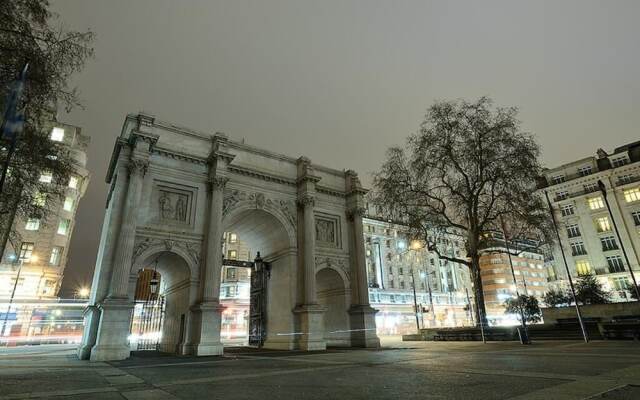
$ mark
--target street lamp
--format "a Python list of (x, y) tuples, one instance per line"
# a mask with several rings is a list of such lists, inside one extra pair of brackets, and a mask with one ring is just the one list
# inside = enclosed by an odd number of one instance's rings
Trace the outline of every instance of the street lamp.
[(86, 298), (88, 297), (90, 293), (90, 289), (86, 287), (82, 287), (78, 290), (78, 294), (80, 298)]

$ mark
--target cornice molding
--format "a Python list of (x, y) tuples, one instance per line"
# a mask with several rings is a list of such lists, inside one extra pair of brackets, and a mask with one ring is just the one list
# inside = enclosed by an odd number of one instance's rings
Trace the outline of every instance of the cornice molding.
[(281, 176), (276, 175), (267, 173), (244, 167), (229, 165), (227, 170), (231, 173), (238, 175), (246, 176), (270, 182), (273, 182), (285, 185), (296, 186), (296, 181), (292, 179)]

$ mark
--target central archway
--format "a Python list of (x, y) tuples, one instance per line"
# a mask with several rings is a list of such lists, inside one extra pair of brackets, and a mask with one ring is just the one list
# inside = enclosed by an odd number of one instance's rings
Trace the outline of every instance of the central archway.
[[(240, 261), (253, 261), (259, 252), (262, 259), (270, 265), (269, 277), (266, 290), (266, 337), (264, 343), (264, 348), (283, 349), (293, 349), (295, 340), (294, 329), (294, 316), (292, 311), (295, 306), (297, 294), (295, 289), (297, 285), (297, 252), (295, 230), (290, 219), (275, 210), (258, 208), (254, 205), (242, 205), (227, 213), (223, 220), (223, 229), (225, 233), (225, 258), (235, 258)], [(234, 285), (230, 277), (239, 276), (243, 271), (233, 271), (235, 267), (225, 266), (221, 272), (221, 293), (224, 301), (226, 285)], [(230, 310), (228, 307), (225, 311), (230, 319), (242, 318), (244, 310)], [(236, 289), (229, 292), (236, 294), (236, 298), (248, 295), (248, 287), (242, 289), (239, 282)], [(245, 318), (244, 332), (248, 332), (248, 322)], [(226, 319), (223, 312), (223, 324)], [(224, 327), (221, 333), (224, 338)]]

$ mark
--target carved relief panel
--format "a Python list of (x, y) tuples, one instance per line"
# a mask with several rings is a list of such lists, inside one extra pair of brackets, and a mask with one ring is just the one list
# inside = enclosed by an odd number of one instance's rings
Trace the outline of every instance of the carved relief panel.
[(195, 207), (195, 200), (197, 193), (197, 188), (157, 181), (154, 186), (151, 207), (155, 215), (155, 220), (157, 223), (166, 224), (191, 225), (193, 223)]
[(316, 243), (320, 246), (338, 248), (342, 248), (340, 224), (340, 220), (337, 216), (321, 213), (317, 213), (315, 216)]

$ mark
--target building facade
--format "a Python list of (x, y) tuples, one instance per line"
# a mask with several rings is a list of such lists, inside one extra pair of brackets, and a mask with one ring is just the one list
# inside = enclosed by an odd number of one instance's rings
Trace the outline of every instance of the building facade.
[(493, 247), (485, 249), (480, 258), (480, 264), (487, 318), (491, 325), (509, 325), (518, 323), (515, 315), (505, 315), (505, 301), (520, 295), (535, 296), (540, 302), (548, 289), (548, 279), (547, 268), (544, 263), (544, 256), (533, 246), (513, 244), (507, 248), (503, 242), (498, 241)]
[[(557, 220), (562, 245), (572, 277), (593, 274), (612, 292), (614, 301), (623, 301), (629, 299), (630, 267), (638, 275), (640, 244), (639, 230), (640, 226), (640, 141), (616, 148), (610, 155), (600, 148), (595, 156), (585, 158), (551, 169), (546, 170), (539, 184), (541, 195), (548, 195)], [(567, 277), (559, 246), (555, 246), (547, 261), (551, 267), (550, 278), (557, 284), (561, 284)], [(607, 194), (606, 199), (599, 188), (598, 181), (603, 183)], [(627, 264), (621, 248), (623, 244), (629, 259)], [(621, 239), (621, 243), (615, 231), (616, 225)], [(607, 199), (611, 210), (610, 215), (606, 203)]]
[[(60, 287), (68, 258), (69, 245), (75, 222), (77, 207), (86, 190), (90, 177), (86, 164), (87, 160), (86, 153), (90, 138), (81, 132), (81, 128), (56, 122), (51, 129), (50, 140), (61, 142), (69, 147), (74, 163), (74, 170), (67, 185), (64, 200), (50, 199), (45, 201), (55, 201), (52, 215), (45, 220), (34, 219), (14, 221), (14, 225), (21, 238), (21, 244), (15, 249), (8, 243), (0, 264), (0, 299), (9, 299), (15, 286), (14, 300), (27, 299), (52, 299), (56, 297)], [(44, 182), (52, 177), (43, 172), (40, 179)]]
[[(439, 259), (437, 255), (423, 247), (413, 249), (406, 233), (407, 229), (401, 225), (386, 221), (370, 213), (364, 220), (364, 232), (370, 302), (379, 311), (376, 320), (379, 334), (415, 333), (418, 324), (422, 328), (453, 326), (468, 326), (473, 324), (473, 293), (468, 266)], [(464, 243), (460, 238), (451, 236), (436, 239), (440, 252), (452, 256), (460, 257), (464, 252)], [(415, 317), (414, 302), (418, 304), (418, 322)]]

